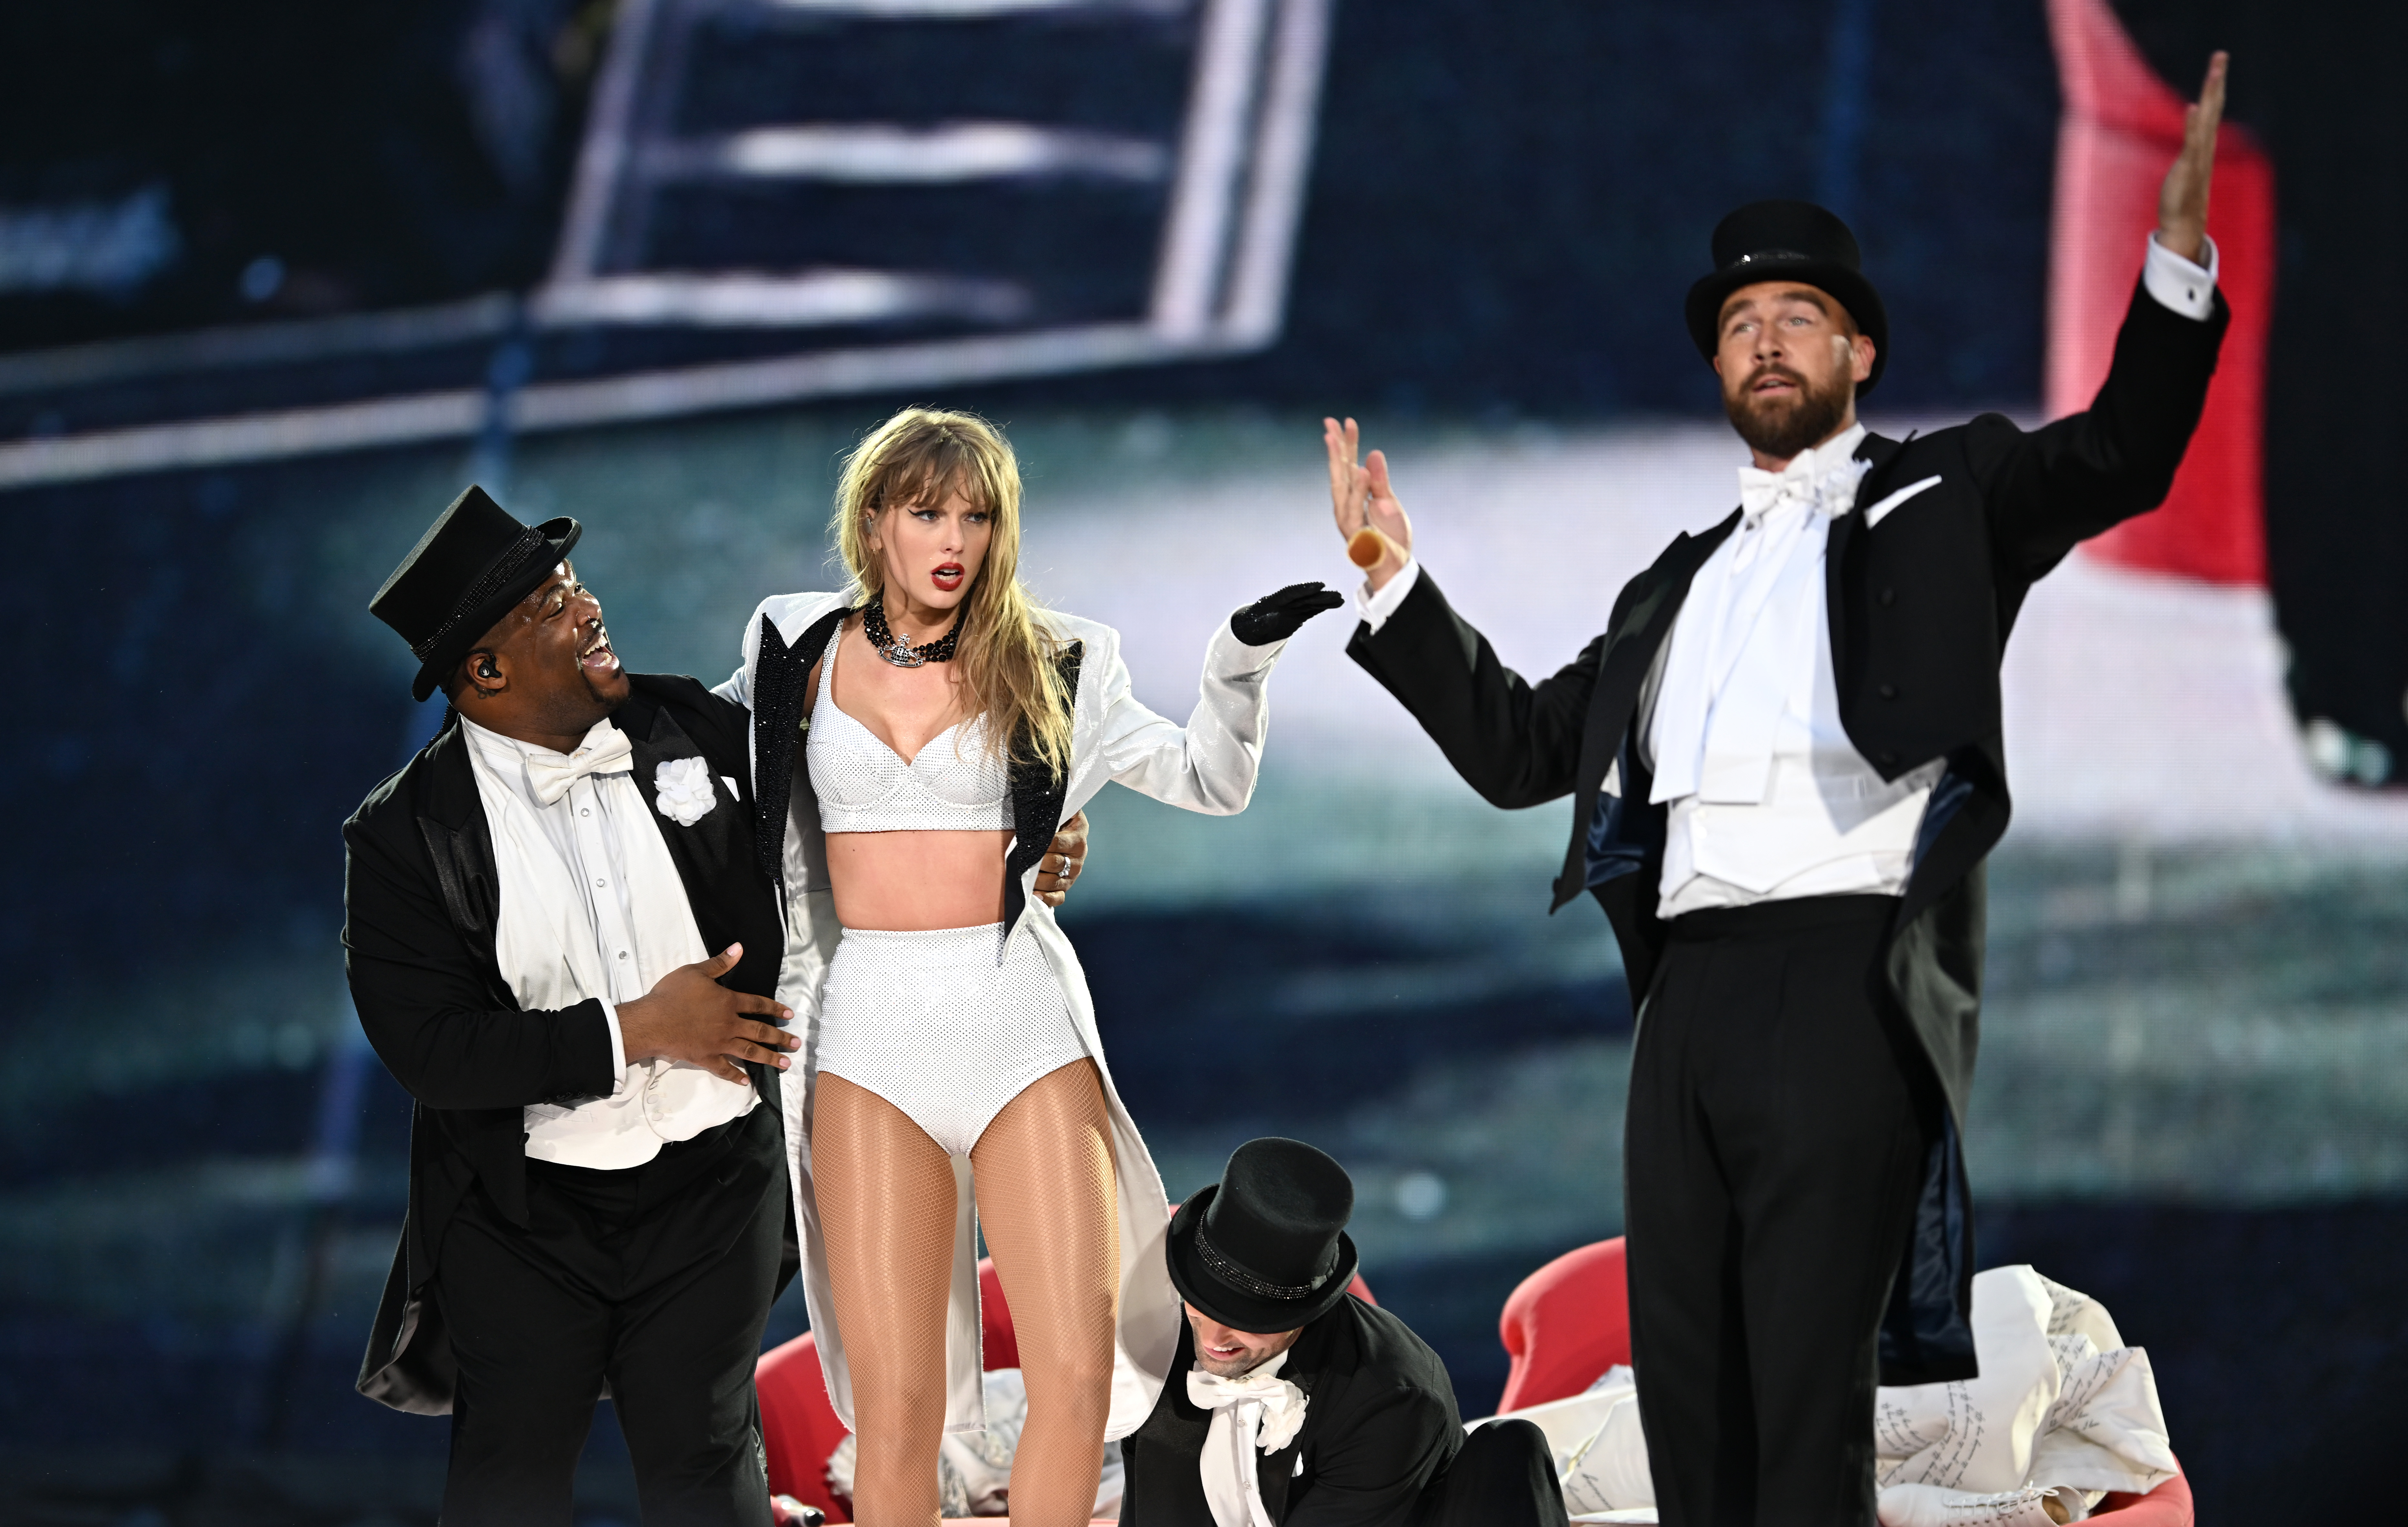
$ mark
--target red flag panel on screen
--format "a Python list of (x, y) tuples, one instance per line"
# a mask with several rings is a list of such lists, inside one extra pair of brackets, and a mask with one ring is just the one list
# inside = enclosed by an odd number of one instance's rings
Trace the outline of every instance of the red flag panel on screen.
[[(2146, 235), (2155, 227), (2159, 183), (2181, 145), (2186, 94), (2157, 76), (2105, 0), (2050, 0), (2051, 29), (2063, 93), (2052, 234), (2045, 408), (2052, 419), (2086, 407), (2108, 371), (2117, 329), (2140, 275)], [(2259, 586), (2265, 583), (2262, 470), (2266, 345), (2274, 283), (2274, 181), (2271, 158), (2246, 129), (2227, 120), (2220, 134), (2207, 230), (2220, 254), (2219, 284), (2234, 314), (2200, 425), (2165, 506), (2089, 543), (2091, 552), (2118, 564), (2227, 584)]]

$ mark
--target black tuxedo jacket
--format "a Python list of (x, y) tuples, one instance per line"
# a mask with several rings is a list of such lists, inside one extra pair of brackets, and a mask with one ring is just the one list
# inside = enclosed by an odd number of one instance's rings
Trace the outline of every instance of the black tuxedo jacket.
[[(423, 1297), (450, 1217), (473, 1184), (480, 1183), (506, 1218), (523, 1225), (526, 1216), (523, 1106), (543, 1102), (569, 1106), (609, 1093), (613, 1085), (613, 1053), (600, 1001), (591, 999), (559, 1011), (521, 1011), (494, 955), (499, 884), (491, 837), (456, 712), (408, 765), (376, 788), (344, 827), (347, 854), (345, 947), (351, 992), (367, 1036), (384, 1063), (414, 1098), (408, 1219), (357, 1383), (362, 1392), (399, 1410), (448, 1414), (455, 1370), (435, 1304)], [(743, 959), (721, 984), (746, 992), (773, 997), (782, 955), (783, 917), (777, 889), (758, 867), (749, 792), (683, 827), (653, 812), (708, 949), (742, 942)], [(632, 742), (636, 779), (648, 792), (661, 762), (701, 756), (714, 778), (747, 781), (745, 712), (686, 677), (632, 675), (633, 692), (610, 720)], [(776, 1068), (749, 1065), (763, 1100), (781, 1120)]]
[[(1451, 1383), (1441, 1361), (1400, 1320), (1351, 1295), (1305, 1328), (1280, 1372), (1308, 1395), (1304, 1422), (1286, 1449), (1258, 1458), (1258, 1485), (1266, 1508), (1282, 1527), (1398, 1527), (1409, 1521), (1424, 1491), (1451, 1463), (1464, 1438)], [(1125, 1527), (1216, 1527), (1202, 1491), (1198, 1464), (1211, 1414), (1188, 1399), (1185, 1377), (1195, 1362), (1193, 1331), (1183, 1326), (1168, 1381), (1147, 1422), (1121, 1443), (1125, 1471), (1121, 1520)]]
[[(2174, 313), (2139, 289), (2120, 332), (2110, 374), (2089, 409), (2026, 434), (1999, 414), (1901, 442), (1868, 435), (1857, 454), (1870, 462), (1853, 512), (1831, 524), (1827, 549), (1827, 607), (1841, 718), (1854, 746), (1886, 778), (1943, 759), (1883, 958), (1887, 988), (1919, 1041), (1939, 1097), (1915, 1231), (1883, 1334), (1884, 1382), (1904, 1384), (1971, 1377), (1971, 1223), (1958, 1140), (1975, 1058), (1984, 933), (1983, 862), (2010, 819), (1998, 679), (2004, 645), (2028, 591), (2080, 541), (2162, 502), (2199, 420), (2229, 312), (2220, 294), (2206, 322)], [(1501, 665), (1484, 637), (1451, 609), (1427, 570), (1377, 635), (1359, 625), (1349, 652), (1412, 712), (1465, 779), (1495, 806), (1517, 808), (1571, 795), (1574, 820), (1553, 907), (1588, 889), (1610, 917), (1635, 1004), (1642, 1006), (1667, 935), (1656, 911), (1668, 811), (1649, 803), (1653, 778), (1633, 746), (1640, 692), (1699, 567), (1739, 522), (1737, 510), (1709, 532), (1680, 536), (1619, 594), (1604, 631), (1562, 670), (1534, 685)], [(1864, 510), (1936, 478), (1869, 528)], [(1618, 761), (1619, 796), (1600, 792)]]

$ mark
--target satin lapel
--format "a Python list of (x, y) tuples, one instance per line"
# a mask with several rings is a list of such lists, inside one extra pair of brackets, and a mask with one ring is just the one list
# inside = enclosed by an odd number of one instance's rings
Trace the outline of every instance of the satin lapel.
[(754, 800), (754, 849), (760, 869), (774, 884), (781, 878), (786, 821), (798, 742), (810, 702), (809, 672), (838, 624), (851, 610), (838, 608), (815, 621), (791, 647), (785, 643), (774, 621), (763, 614), (752, 680)]
[(1581, 799), (1587, 802), (1601, 786), (1656, 650), (1669, 633), (1698, 570), (1736, 527), (1740, 511), (1734, 510), (1723, 522), (1697, 536), (1682, 534), (1645, 576), (1648, 583), (1633, 597), (1621, 621), (1609, 636), (1586, 722), (1578, 778)]
[[(499, 880), (489, 828), (476, 785), (457, 712), (451, 714), (422, 757), (426, 781), (416, 823), (428, 852), (450, 920), (474, 950), (494, 993), (507, 995), (495, 953)], [(515, 1007), (514, 998), (500, 1005)]]
[(1261, 1455), (1257, 1461), (1258, 1490), (1269, 1518), (1275, 1522), (1281, 1521), (1286, 1514), (1288, 1491), (1303, 1445), (1303, 1437), (1300, 1434), (1285, 1448), (1274, 1453)]
[(1602, 782), (1621, 749), (1644, 678), (1684, 603), (1696, 572), (1729, 535), (1741, 517), (1736, 509), (1723, 522), (1698, 536), (1680, 535), (1645, 574), (1610, 634), (1587, 713), (1574, 793), (1575, 822), (1563, 864), (1552, 892), (1551, 911), (1574, 899), (1585, 883), (1587, 846)]
[[(716, 949), (739, 935), (729, 923), (725, 904), (728, 877), (751, 872), (738, 862), (740, 847), (738, 819), (743, 804), (729, 798), (711, 761), (695, 745), (666, 706), (651, 703), (649, 717), (635, 713), (638, 700), (631, 700), (613, 720), (630, 738), (635, 782), (652, 808), (649, 815), (669, 850), (708, 949)], [(713, 807), (688, 826), (681, 826), (657, 810), (659, 767), (671, 760), (700, 758), (711, 774)]]
[[(1024, 876), (1043, 855), (1056, 833), (1067, 793), (1068, 774), (1056, 775), (1036, 760), (1014, 755), (1007, 771), (1013, 810), (1014, 840), (1006, 863), (1004, 933), (1008, 938), (1025, 909)], [(1083, 658), (1083, 643), (1072, 641), (1057, 658), (1056, 666), (1063, 692), (1075, 699)]]
[(1902, 443), (1868, 433), (1859, 444), (1855, 455), (1872, 464), (1859, 484), (1853, 508), (1829, 525), (1826, 547), (1826, 605), (1834, 675), (1844, 692), (1850, 639), (1848, 614), (1853, 606), (1844, 593), (1848, 575), (1848, 560), (1864, 524), (1864, 506), (1879, 502), (1902, 449)]
[(1282, 1520), (1286, 1513), (1289, 1493), (1303, 1449), (1317, 1434), (1327, 1416), (1315, 1414), (1312, 1402), (1322, 1388), (1321, 1380), (1330, 1358), (1330, 1314), (1326, 1314), (1310, 1326), (1290, 1351), (1289, 1359), (1281, 1371), (1281, 1377), (1296, 1384), (1307, 1398), (1305, 1420), (1287, 1448), (1257, 1458), (1257, 1487), (1272, 1521)]

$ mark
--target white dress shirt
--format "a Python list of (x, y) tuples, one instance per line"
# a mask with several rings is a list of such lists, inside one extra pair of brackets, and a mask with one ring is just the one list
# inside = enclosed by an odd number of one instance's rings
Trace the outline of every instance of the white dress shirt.
[[(1866, 464), (1852, 458), (1865, 433), (1859, 424), (1770, 473), (1741, 467), (1742, 522), (1699, 568), (1641, 698), (1639, 741), (1656, 775), (1650, 801), (1670, 806), (1657, 916), (1777, 899), (1842, 893), (1901, 893), (1925, 807), (1944, 765), (1935, 759), (1888, 782), (1857, 752), (1840, 721), (1830, 649), (1824, 558), (1829, 521), (1851, 511)], [(2210, 240), (2204, 267), (2167, 250), (2149, 235), (2143, 285), (2160, 305), (2198, 321), (2213, 316), (2217, 254)], [(1366, 582), (1356, 594), (1357, 610), (1375, 634), (1418, 581), (1418, 563), (1411, 561), (1375, 594)], [(1928, 483), (1916, 483), (1869, 507), (1869, 527)], [(1608, 774), (1606, 792), (1619, 793), (1618, 769)]]
[(1261, 1496), (1257, 1455), (1276, 1452), (1293, 1441), (1309, 1407), (1309, 1399), (1295, 1382), (1278, 1377), (1288, 1353), (1284, 1350), (1243, 1375), (1223, 1378), (1196, 1366), (1185, 1377), (1191, 1402), (1211, 1412), (1206, 1438), (1198, 1459), (1199, 1481), (1216, 1527), (1276, 1527)]
[(633, 1167), (652, 1159), (665, 1141), (685, 1139), (751, 1110), (758, 1093), (696, 1066), (658, 1058), (629, 1064), (619, 1026), (618, 1005), (644, 996), (670, 970), (709, 958), (681, 879), (634, 768), (626, 737), (607, 719), (595, 724), (578, 749), (566, 755), (484, 729), (462, 718), (471, 764), (493, 838), (499, 882), (495, 957), (523, 1009), (556, 1010), (598, 998), (609, 1026), (616, 1080), (612, 1093), (571, 1107), (539, 1104), (523, 1108), (529, 1157), (604, 1170)]

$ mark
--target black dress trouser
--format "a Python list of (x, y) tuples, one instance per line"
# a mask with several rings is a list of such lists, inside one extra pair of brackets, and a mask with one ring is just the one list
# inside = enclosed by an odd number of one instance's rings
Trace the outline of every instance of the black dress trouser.
[(446, 1228), (433, 1284), (458, 1362), (449, 1469), (440, 1520), (447, 1527), (569, 1527), (574, 1471), (606, 1379), (633, 1461), (645, 1527), (767, 1527), (770, 1516), (752, 1375), (782, 1253), (787, 1177), (778, 1120), (766, 1106), (662, 1151), (642, 1166), (609, 1171), (528, 1161), (528, 1227), (510, 1224), (479, 1187)]
[(1678, 917), (1641, 1017), (1627, 1119), (1626, 1211), (1633, 1362), (1660, 1520), (1668, 1527), (1870, 1527), (1875, 1520), (1873, 1424), (1878, 1329), (1909, 1234), (1925, 1140), (1921, 1052), (1878, 992), (1877, 956), (1897, 901), (1871, 895), (1806, 898)]
[(1534, 1422), (1509, 1418), (1482, 1424), (1469, 1433), (1445, 1472), (1424, 1491), (1412, 1527), (1566, 1527), (1567, 1511), (1547, 1438)]

